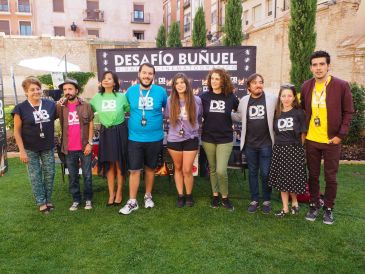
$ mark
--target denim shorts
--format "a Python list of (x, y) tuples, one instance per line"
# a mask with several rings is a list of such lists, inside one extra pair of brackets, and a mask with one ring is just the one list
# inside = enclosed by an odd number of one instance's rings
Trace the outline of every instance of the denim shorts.
[(163, 146), (163, 140), (158, 141), (154, 142), (140, 142), (128, 140), (128, 152), (129, 166), (129, 170), (142, 170), (144, 166), (154, 169), (157, 167), (159, 154), (160, 154)]
[(196, 138), (186, 140), (179, 142), (167, 142), (167, 148), (172, 150), (179, 151), (193, 151), (198, 150), (199, 146), (199, 138), (196, 137)]

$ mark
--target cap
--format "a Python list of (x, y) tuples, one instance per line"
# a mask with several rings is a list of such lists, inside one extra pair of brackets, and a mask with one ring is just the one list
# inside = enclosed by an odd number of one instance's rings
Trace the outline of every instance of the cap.
[(79, 90), (80, 92), (80, 88), (78, 84), (77, 80), (70, 78), (66, 78), (64, 82), (58, 86), (60, 90), (63, 90), (63, 86), (66, 84), (71, 84), (75, 86), (75, 88)]

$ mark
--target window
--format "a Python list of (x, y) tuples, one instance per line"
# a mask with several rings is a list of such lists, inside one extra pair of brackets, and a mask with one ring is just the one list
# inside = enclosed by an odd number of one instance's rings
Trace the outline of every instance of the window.
[(288, 10), (290, 7), (290, 0), (283, 0), (283, 11)]
[(212, 3), (211, 10), (211, 22), (212, 26), (213, 24), (217, 24), (218, 20), (217, 11), (217, 6), (216, 1), (213, 5)]
[(144, 40), (144, 31), (133, 31), (133, 36), (136, 37), (137, 40)]
[(31, 22), (29, 21), (21, 21), (19, 22), (20, 30), (20, 35), (24, 35), (28, 36), (32, 35), (32, 33)]
[(255, 6), (253, 9), (253, 22), (255, 23), (261, 20), (261, 5), (257, 5), (259, 6)]
[(249, 23), (248, 12), (250, 11), (246, 10), (245, 10), (243, 14), (243, 20), (245, 26), (246, 24), (246, 27)]
[(267, 12), (267, 16), (272, 16), (273, 12), (273, 1), (271, 0), (267, 0), (266, 2)]
[(99, 8), (99, 4), (98, 0), (87, 0), (87, 9), (90, 10), (98, 10)]
[(30, 1), (28, 0), (18, 0), (18, 12), (29, 13), (30, 13)]
[(0, 32), (4, 32), (6, 35), (10, 35), (10, 28), (9, 21), (4, 20), (0, 20)]
[(177, 3), (176, 18), (176, 20), (180, 20), (180, 0), (178, 0)]
[(166, 22), (167, 24), (166, 28), (169, 29), (169, 28), (171, 24), (171, 4), (169, 1), (167, 4)]
[(190, 31), (190, 16), (191, 16), (190, 12), (184, 15), (184, 31), (185, 33)]
[(93, 29), (88, 29), (87, 32), (88, 36), (92, 36), (99, 37), (99, 30)]
[(54, 29), (54, 36), (65, 36), (65, 27), (59, 27), (55, 26)]
[(8, 0), (0, 0), (0, 12), (8, 12), (9, 10), (9, 5)]
[(142, 5), (136, 5), (135, 3), (134, 8), (134, 21), (142, 21), (143, 23), (144, 19), (144, 6)]
[(53, 0), (53, 11), (56, 12), (64, 12), (64, 4), (63, 0)]

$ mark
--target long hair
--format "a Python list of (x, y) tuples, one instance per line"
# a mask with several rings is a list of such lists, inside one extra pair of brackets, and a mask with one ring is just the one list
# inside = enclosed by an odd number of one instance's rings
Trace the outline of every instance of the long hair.
[(207, 81), (208, 83), (208, 87), (209, 91), (213, 91), (213, 89), (211, 85), (211, 78), (213, 73), (215, 73), (219, 75), (220, 77), (222, 93), (226, 96), (227, 96), (234, 91), (234, 87), (232, 83), (229, 75), (226, 70), (222, 69), (214, 69), (209, 72)]
[(178, 93), (176, 89), (176, 83), (178, 79), (182, 79), (186, 85), (185, 98), (185, 109), (188, 116), (188, 120), (193, 127), (195, 127), (197, 114), (196, 113), (196, 105), (194, 95), (189, 81), (186, 75), (182, 73), (177, 73), (174, 77), (172, 81), (172, 89), (170, 97), (170, 107), (169, 114), (170, 124), (174, 127), (176, 126), (180, 111), (179, 97)]
[(292, 91), (294, 98), (294, 100), (292, 104), (292, 107), (296, 109), (300, 108), (299, 102), (297, 97), (297, 93), (294, 85), (292, 84), (284, 84), (280, 86), (279, 94), (275, 112), (275, 118), (277, 118), (281, 115), (283, 108), (280, 98), (283, 91), (284, 90), (288, 89)]
[[(102, 76), (102, 82), (107, 74), (111, 74), (115, 85), (114, 85), (113, 89), (113, 93), (114, 95), (118, 92), (120, 87), (119, 80), (118, 76), (114, 72), (110, 71), (105, 71)], [(105, 88), (100, 83), (99, 92), (103, 95), (105, 92)]]

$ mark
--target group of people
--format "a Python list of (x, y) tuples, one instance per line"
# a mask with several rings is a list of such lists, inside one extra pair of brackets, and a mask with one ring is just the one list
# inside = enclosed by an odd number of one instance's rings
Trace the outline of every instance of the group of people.
[[(337, 188), (336, 175), (338, 171), (341, 141), (348, 133), (353, 111), (352, 95), (348, 83), (329, 74), (330, 56), (326, 51), (315, 51), (310, 58), (310, 68), (314, 77), (303, 84), (299, 100), (294, 85), (286, 84), (281, 86), (278, 96), (264, 91), (264, 77), (256, 72), (246, 80), (248, 95), (238, 101), (229, 75), (224, 69), (214, 69), (209, 72), (207, 79), (208, 90), (199, 97), (194, 94), (188, 78), (182, 73), (176, 74), (172, 80), (172, 90), (169, 98), (163, 88), (154, 84), (155, 68), (150, 63), (141, 64), (138, 74), (139, 83), (130, 87), (125, 94), (119, 92), (119, 79), (113, 71), (107, 71), (103, 73), (99, 92), (88, 103), (78, 97), (80, 88), (76, 80), (67, 79), (59, 87), (65, 96), (57, 103), (41, 98), (41, 84), (35, 77), (29, 77), (22, 81), (27, 100), (16, 106), (13, 110), (16, 141), (19, 147), (21, 161), (27, 163), (32, 189), (40, 212), (47, 213), (55, 208), (51, 199), (55, 171), (54, 150), (54, 120), (59, 117), (62, 131), (61, 150), (66, 156), (66, 163), (69, 170), (69, 187), (73, 200), (70, 211), (77, 210), (82, 202), (78, 172), (80, 161), (83, 175), (85, 209), (92, 209), (92, 190), (91, 157), (94, 127), (93, 123), (94, 113), (97, 112), (101, 123), (98, 159), (99, 168), (107, 178), (109, 194), (106, 206), (121, 205), (123, 182), (129, 173), (129, 199), (118, 213), (127, 215), (138, 209), (137, 194), (143, 169), (145, 186), (144, 208), (154, 208), (152, 192), (158, 159), (163, 143), (163, 118), (168, 120), (167, 148), (174, 164), (174, 176), (177, 192), (176, 207), (194, 206), (192, 166), (201, 144), (208, 159), (212, 195), (211, 208), (223, 207), (229, 210), (235, 210), (229, 196), (227, 168), (233, 145), (233, 121), (242, 123), (240, 147), (245, 154), (248, 166), (251, 198), (247, 211), (254, 214), (260, 207), (259, 176), (262, 184), (262, 211), (265, 215), (271, 212), (271, 187), (281, 191), (282, 209), (274, 215), (281, 218), (289, 214), (299, 214), (299, 208), (296, 195), (304, 192), (308, 181), (310, 193), (310, 207), (306, 220), (315, 221), (320, 212), (319, 193), (319, 178), (321, 163), (323, 157), (326, 186), (324, 197), (323, 223), (333, 224), (333, 211)], [(128, 124), (125, 117), (129, 111)], [(310, 176), (307, 181), (307, 168)]]

